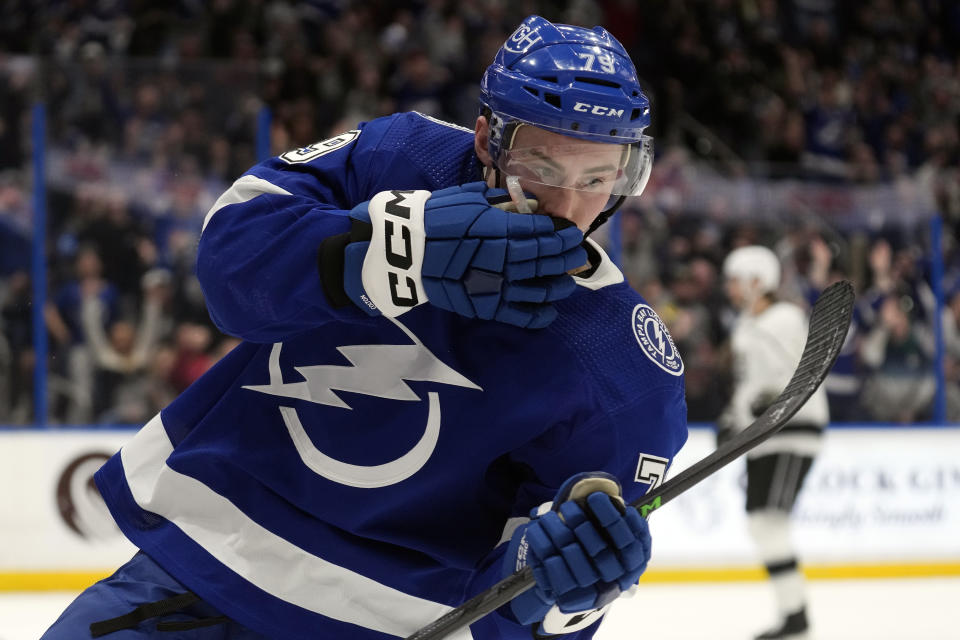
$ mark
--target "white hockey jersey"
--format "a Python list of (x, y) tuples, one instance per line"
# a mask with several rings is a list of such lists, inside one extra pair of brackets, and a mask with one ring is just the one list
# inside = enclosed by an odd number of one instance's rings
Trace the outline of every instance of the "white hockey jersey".
[[(805, 312), (794, 303), (776, 302), (757, 315), (742, 313), (738, 319), (731, 340), (734, 363), (735, 388), (728, 412), (729, 417), (737, 429), (743, 429), (755, 419), (755, 407), (766, 397), (771, 400), (785, 388), (801, 357), (807, 333), (808, 321)], [(819, 434), (830, 419), (825, 391), (821, 386), (782, 431), (748, 453), (748, 457), (757, 457), (773, 453), (787, 452), (808, 455), (815, 455), (820, 443)]]

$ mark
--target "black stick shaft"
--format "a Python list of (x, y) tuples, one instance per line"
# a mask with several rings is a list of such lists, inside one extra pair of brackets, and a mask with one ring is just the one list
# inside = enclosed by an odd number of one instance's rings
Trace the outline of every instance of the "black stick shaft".
[[(831, 369), (840, 351), (850, 325), (854, 295), (850, 282), (842, 281), (829, 286), (819, 297), (812, 311), (806, 344), (798, 366), (786, 388), (757, 420), (712, 453), (631, 504), (644, 516), (681, 494), (774, 434), (801, 408), (820, 385)], [(495, 610), (530, 588), (536, 583), (530, 566), (506, 578), (409, 636), (406, 640), (439, 640)]]

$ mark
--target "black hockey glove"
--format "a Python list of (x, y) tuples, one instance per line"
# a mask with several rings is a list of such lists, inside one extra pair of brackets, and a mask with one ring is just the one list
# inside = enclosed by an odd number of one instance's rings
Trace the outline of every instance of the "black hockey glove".
[(405, 190), (383, 191), (349, 212), (354, 221), (346, 246), (342, 248), (342, 277), (332, 256), (341, 253), (331, 246), (321, 246), (321, 273), (328, 296), (335, 303), (338, 297), (333, 281), (341, 280), (346, 297), (369, 314), (395, 317), (425, 302), (470, 318), (494, 320), (526, 328), (544, 328), (556, 317), (555, 302), (572, 294), (576, 285), (567, 272), (588, 262), (581, 231), (568, 221), (543, 215), (514, 213), (494, 206), (495, 201), (510, 202), (508, 193), (477, 182), (432, 192)]
[(716, 446), (719, 447), (723, 445), (737, 434), (738, 430), (733, 419), (732, 410), (728, 407), (717, 419), (715, 423), (716, 435)]
[(775, 391), (766, 391), (758, 394), (751, 403), (750, 407), (751, 413), (754, 417), (758, 417), (763, 414), (766, 410), (778, 397), (779, 393)]

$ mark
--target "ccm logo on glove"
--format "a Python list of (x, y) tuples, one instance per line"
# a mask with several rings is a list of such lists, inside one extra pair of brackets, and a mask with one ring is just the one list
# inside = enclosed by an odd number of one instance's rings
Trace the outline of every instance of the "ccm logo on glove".
[(386, 316), (396, 316), (425, 301), (426, 296), (421, 283), (421, 274), (425, 245), (423, 233), (413, 233), (413, 229), (422, 229), (424, 204), (431, 194), (427, 191), (392, 190), (378, 193), (369, 203), (367, 210), (373, 230), (370, 247), (366, 254), (362, 269), (362, 280), (371, 300)]
[[(421, 190), (389, 190), (378, 193), (369, 201), (358, 204), (350, 212), (352, 223), (350, 233), (328, 237), (320, 247), (320, 267), (326, 293), (331, 300), (346, 298), (370, 314), (396, 317), (425, 302), (468, 318), (493, 320), (526, 328), (543, 328), (558, 315), (553, 303), (568, 297), (577, 287), (568, 272), (588, 262), (581, 231), (569, 221), (540, 214), (511, 212), (497, 207), (497, 202), (510, 202), (509, 194), (479, 181), (432, 192)], [(334, 288), (337, 281), (343, 282), (342, 295)]]

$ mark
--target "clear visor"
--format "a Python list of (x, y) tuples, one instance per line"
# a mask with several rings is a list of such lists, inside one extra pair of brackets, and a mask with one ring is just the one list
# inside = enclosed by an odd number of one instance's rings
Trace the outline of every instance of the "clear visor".
[(613, 144), (574, 140), (569, 143), (519, 147), (501, 150), (498, 167), (507, 176), (515, 176), (524, 181), (551, 187), (569, 189), (612, 198), (623, 196), (637, 196), (642, 193), (650, 176), (653, 154), (653, 139), (644, 135), (638, 142), (620, 144)]

